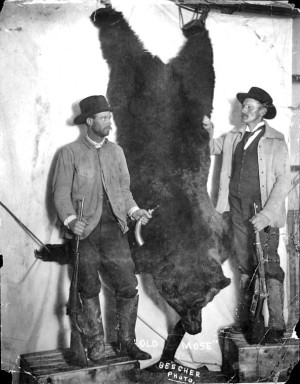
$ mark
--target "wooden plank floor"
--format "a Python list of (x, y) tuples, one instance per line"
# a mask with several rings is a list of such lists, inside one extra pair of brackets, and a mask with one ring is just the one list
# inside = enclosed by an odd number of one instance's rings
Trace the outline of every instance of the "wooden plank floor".
[[(82, 368), (72, 365), (71, 360), (72, 356), (69, 349), (61, 349), (37, 352), (21, 355), (21, 374), (19, 384), (94, 384), (98, 383), (113, 384), (128, 384), (132, 383), (147, 384), (171, 384), (171, 379), (178, 380), (170, 374), (170, 370), (164, 369), (155, 373), (145, 369), (140, 371), (138, 362), (131, 359), (127, 356), (117, 356), (110, 346), (106, 346), (106, 361), (98, 365), (89, 362), (88, 367)], [(270, 382), (285, 383), (293, 366), (299, 359), (299, 340), (288, 340), (282, 345), (260, 346), (243, 344), (241, 339), (234, 340), (225, 337), (223, 348), (223, 368), (222, 372), (215, 372), (195, 369), (193, 375), (188, 377), (196, 384), (203, 383), (249, 383), (262, 381), (266, 383)], [(225, 365), (224, 359), (228, 359)], [(195, 374), (199, 370), (199, 376)]]

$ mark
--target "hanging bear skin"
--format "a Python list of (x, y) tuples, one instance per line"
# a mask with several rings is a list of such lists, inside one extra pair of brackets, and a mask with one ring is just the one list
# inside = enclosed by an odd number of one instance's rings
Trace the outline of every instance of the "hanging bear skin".
[(149, 209), (159, 206), (154, 212), (151, 220), (143, 229), (143, 237), (145, 244), (141, 247), (133, 245), (132, 252), (136, 265), (137, 271), (151, 273), (159, 292), (181, 317), (186, 332), (193, 334), (201, 332), (201, 310), (218, 292), (229, 284), (231, 280), (224, 276), (221, 264), (228, 256), (228, 249), (223, 246), (225, 227), (220, 215), (215, 212), (207, 191), (207, 182), (210, 165), (209, 136), (202, 124), (203, 116), (211, 114), (215, 79), (212, 48), (207, 30), (200, 23), (184, 30), (187, 40), (180, 53), (167, 64), (146, 51), (138, 38), (120, 13), (110, 8), (100, 8), (90, 16), (95, 26), (99, 28), (99, 36), (103, 57), (107, 61), (110, 71), (107, 97), (112, 108), (117, 130), (117, 141), (124, 150), (131, 178), (131, 190), (140, 206)]

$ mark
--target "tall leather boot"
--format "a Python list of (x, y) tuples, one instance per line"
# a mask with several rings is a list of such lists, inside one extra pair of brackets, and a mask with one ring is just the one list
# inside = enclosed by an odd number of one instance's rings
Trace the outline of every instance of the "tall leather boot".
[(81, 299), (82, 305), (82, 311), (78, 318), (78, 325), (82, 328), (86, 346), (87, 348), (87, 354), (90, 360), (97, 362), (106, 358), (104, 354), (105, 350), (104, 343), (104, 333), (101, 315), (99, 296), (97, 296), (89, 299)]
[(237, 320), (235, 325), (230, 329), (234, 332), (246, 334), (251, 326), (251, 316), (250, 311), (253, 294), (253, 285), (251, 281), (251, 276), (246, 274), (241, 274), (240, 278), (239, 293), (239, 301), (237, 311)]
[(267, 278), (266, 282), (268, 294), (267, 302), (269, 314), (268, 331), (263, 341), (263, 344), (275, 344), (282, 343), (282, 339), (285, 331), (285, 325), (283, 313), (284, 299), (284, 294), (283, 283), (277, 280), (278, 279)]
[(184, 336), (185, 332), (182, 322), (182, 320), (179, 320), (175, 326), (173, 332), (169, 333), (166, 341), (164, 347), (160, 361), (173, 361), (177, 350)]
[(138, 302), (138, 295), (133, 298), (127, 298), (117, 297), (116, 307), (118, 320), (120, 349), (122, 353), (125, 353), (135, 360), (144, 360), (151, 359), (151, 355), (141, 350), (136, 346), (135, 341), (135, 328), (137, 316)]

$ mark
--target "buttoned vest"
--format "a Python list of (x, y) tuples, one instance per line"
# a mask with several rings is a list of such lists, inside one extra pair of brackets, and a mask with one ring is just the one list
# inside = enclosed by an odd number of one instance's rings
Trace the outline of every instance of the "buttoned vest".
[(261, 131), (249, 146), (245, 150), (244, 147), (249, 137), (246, 131), (242, 140), (238, 144), (234, 153), (233, 158), (232, 170), (231, 179), (229, 187), (229, 193), (240, 198), (260, 196), (260, 192), (259, 171), (257, 151), (259, 139), (264, 135), (265, 131), (265, 126), (263, 126)]

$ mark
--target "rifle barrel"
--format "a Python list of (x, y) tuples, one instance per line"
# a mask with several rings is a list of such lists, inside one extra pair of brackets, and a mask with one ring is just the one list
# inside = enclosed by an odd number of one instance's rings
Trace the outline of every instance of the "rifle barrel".
[(0, 201), (0, 205), (4, 208), (25, 231), (26, 232), (40, 245), (43, 247), (51, 254), (51, 252), (49, 248), (31, 231), (30, 231), (28, 227), (24, 224), (11, 212), (7, 206)]

